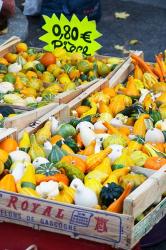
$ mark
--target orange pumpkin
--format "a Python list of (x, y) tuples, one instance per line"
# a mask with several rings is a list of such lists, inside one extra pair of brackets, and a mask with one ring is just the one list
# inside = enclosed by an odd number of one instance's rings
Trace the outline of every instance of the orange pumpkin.
[(69, 156), (65, 156), (60, 160), (63, 162), (67, 162), (65, 163), (71, 164), (75, 166), (80, 169), (83, 173), (86, 171), (86, 166), (87, 168), (85, 161), (82, 159), (76, 156), (68, 155)]
[(8, 138), (4, 139), (4, 140), (0, 142), (0, 148), (4, 150), (9, 153), (16, 150), (18, 146), (18, 145), (15, 139), (11, 138)]
[(157, 157), (149, 157), (146, 161), (144, 165), (144, 167), (149, 169), (158, 170), (164, 165), (166, 164), (166, 160), (165, 158)]
[(55, 64), (56, 62), (56, 58), (52, 53), (48, 52), (47, 52), (41, 57), (40, 62), (47, 67), (48, 66), (52, 64)]
[(10, 63), (14, 63), (16, 60), (17, 59), (17, 55), (12, 53), (8, 53), (6, 54), (5, 54), (4, 58)]

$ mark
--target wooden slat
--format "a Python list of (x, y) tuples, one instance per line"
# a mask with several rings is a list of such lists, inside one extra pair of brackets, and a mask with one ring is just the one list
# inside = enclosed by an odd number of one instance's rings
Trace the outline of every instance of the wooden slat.
[(11, 52), (15, 52), (15, 48), (16, 44), (20, 42), (22, 40), (18, 37), (13, 37), (13, 39), (11, 39), (8, 43), (7, 41), (3, 44), (0, 46), (0, 57), (4, 56), (6, 53)]
[(10, 128), (6, 129), (4, 128), (0, 128), (0, 141), (4, 141), (3, 140), (8, 137), (13, 137), (11, 138), (17, 139), (17, 129), (15, 128)]
[(45, 106), (31, 111), (27, 111), (14, 117), (10, 118), (6, 118), (4, 122), (4, 126), (7, 128), (14, 127), (16, 127), (18, 131), (19, 132), (29, 125), (30, 123), (34, 122), (39, 118), (47, 113), (56, 107), (59, 104), (53, 103), (51, 103)]
[(151, 175), (143, 184), (138, 187), (125, 199), (123, 209), (123, 213), (131, 215), (135, 218), (143, 212), (151, 205), (160, 198), (162, 194), (166, 191), (166, 173), (163, 171), (157, 171), (157, 172)]

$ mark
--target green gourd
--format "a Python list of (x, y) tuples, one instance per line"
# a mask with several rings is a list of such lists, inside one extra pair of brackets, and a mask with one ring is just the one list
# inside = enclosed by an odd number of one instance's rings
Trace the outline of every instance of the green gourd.
[(38, 167), (36, 169), (35, 173), (38, 174), (42, 174), (46, 176), (51, 176), (57, 174), (55, 173), (59, 173), (59, 172), (53, 163), (49, 164), (51, 163), (44, 163), (46, 164), (42, 164)]
[(65, 139), (64, 143), (67, 145), (76, 153), (79, 151), (79, 148), (74, 140), (70, 137), (66, 138), (68, 139)]
[(55, 163), (59, 162), (62, 158), (64, 156), (68, 154), (57, 145), (55, 145), (57, 144), (53, 145), (52, 149), (48, 157), (48, 159), (51, 163)]
[(102, 206), (107, 207), (117, 199), (120, 197), (124, 190), (121, 186), (113, 182), (112, 183), (108, 183), (104, 186), (103, 187), (100, 193), (99, 198), (100, 202)]

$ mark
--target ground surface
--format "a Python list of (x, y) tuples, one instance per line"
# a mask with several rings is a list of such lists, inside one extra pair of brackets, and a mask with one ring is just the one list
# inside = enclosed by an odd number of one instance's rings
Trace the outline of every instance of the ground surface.
[[(166, 20), (166, 0), (133, 0), (129, 1), (125, 0), (102, 0), (102, 16), (100, 21), (97, 26), (98, 26), (99, 31), (104, 35), (99, 39), (103, 47), (99, 53), (106, 54), (110, 54), (119, 56), (123, 55), (120, 52), (114, 49), (114, 45), (118, 44), (121, 45), (125, 45), (127, 49), (136, 49), (145, 51), (145, 56), (147, 60), (153, 60), (155, 53), (162, 51), (166, 48), (166, 30), (165, 26)], [(30, 45), (39, 47), (44, 44), (37, 39), (42, 33), (41, 29), (41, 25), (38, 17), (29, 17), (29, 34), (27, 40)], [(125, 20), (117, 20), (114, 16), (114, 12), (126, 11), (131, 15)], [(132, 39), (140, 40), (138, 44), (134, 46), (129, 46), (128, 41)]]

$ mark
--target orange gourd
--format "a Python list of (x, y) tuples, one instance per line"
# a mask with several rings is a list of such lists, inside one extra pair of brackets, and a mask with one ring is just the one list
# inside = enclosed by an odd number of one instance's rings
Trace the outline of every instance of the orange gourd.
[(87, 157), (86, 161), (87, 167), (87, 172), (91, 171), (92, 170), (101, 163), (104, 159), (106, 157), (111, 153), (112, 149), (108, 147), (106, 149), (102, 150), (98, 153), (96, 153)]
[(37, 78), (38, 76), (36, 75), (38, 74), (33, 71), (31, 71), (29, 70), (26, 74), (26, 75), (29, 79), (33, 78)]
[(15, 181), (13, 175), (9, 174), (6, 175), (1, 179), (0, 184), (0, 189), (3, 190), (12, 192), (16, 192), (16, 186)]
[(102, 89), (102, 92), (107, 95), (109, 95), (109, 97), (114, 97), (116, 94), (115, 90), (112, 88), (106, 87)]
[(26, 43), (20, 42), (16, 45), (16, 50), (18, 53), (22, 52), (26, 52), (28, 49), (28, 47)]
[(103, 102), (101, 100), (99, 103), (99, 106), (98, 110), (100, 114), (103, 113), (111, 113), (110, 107)]
[(86, 162), (82, 159), (81, 158), (74, 155), (67, 155), (69, 156), (64, 156), (61, 160), (61, 162), (64, 162), (75, 166), (80, 169), (83, 173), (86, 171), (87, 165), (86, 167)]
[(91, 142), (85, 149), (80, 152), (79, 153), (79, 154), (87, 156), (89, 156), (95, 153), (95, 149), (96, 141), (95, 140)]
[(4, 150), (9, 153), (16, 150), (18, 146), (18, 145), (15, 139), (11, 138), (8, 138), (4, 139), (4, 140), (0, 142), (0, 148)]
[(132, 187), (131, 183), (128, 183), (125, 189), (119, 198), (112, 203), (111, 203), (107, 209), (107, 211), (115, 213), (122, 213), (123, 209), (123, 203), (125, 199), (130, 193), (132, 191)]
[(83, 145), (83, 143), (79, 132), (76, 136), (76, 142), (79, 148), (80, 146), (80, 149)]
[(78, 115), (78, 117), (80, 117), (86, 112), (91, 109), (89, 108), (91, 107), (85, 106), (80, 106), (76, 108), (76, 111)]
[(120, 133), (126, 135), (127, 137), (130, 133), (130, 129), (127, 127), (121, 127), (118, 129)]
[(53, 53), (49, 52), (47, 52), (41, 57), (40, 61), (43, 65), (48, 66), (51, 64), (55, 64), (56, 62), (56, 58)]
[(125, 89), (124, 90), (124, 94), (126, 94), (128, 96), (139, 96), (139, 90), (138, 90), (134, 81), (134, 80), (133, 76), (129, 76), (127, 84)]
[(51, 137), (50, 141), (52, 145), (56, 144), (57, 142), (63, 139), (63, 137), (59, 135), (55, 135)]
[(149, 157), (146, 161), (144, 165), (145, 168), (156, 170), (160, 169), (162, 166), (166, 164), (166, 160), (165, 158), (157, 157)]
[(68, 186), (69, 184), (69, 180), (67, 176), (65, 174), (61, 173), (58, 173), (52, 176), (46, 176), (42, 174), (36, 174), (35, 176), (36, 180), (36, 184), (38, 185), (42, 182), (46, 182), (51, 181), (51, 180), (56, 182), (60, 182)]
[(143, 79), (143, 73), (141, 69), (136, 62), (134, 72), (134, 79), (138, 79), (142, 81)]

